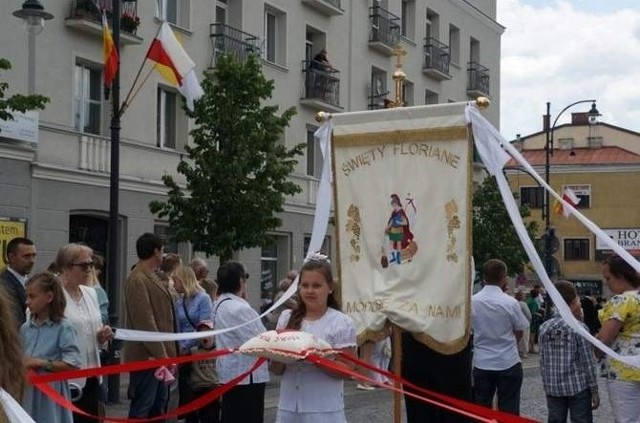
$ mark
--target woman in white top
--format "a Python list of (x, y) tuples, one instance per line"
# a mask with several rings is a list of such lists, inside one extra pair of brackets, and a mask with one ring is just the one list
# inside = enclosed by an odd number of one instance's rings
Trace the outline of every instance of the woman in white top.
[[(245, 299), (246, 295), (246, 285), (249, 278), (243, 265), (237, 262), (230, 261), (221, 265), (217, 272), (218, 291), (220, 295), (214, 305), (213, 312), (214, 328), (222, 329), (244, 325), (232, 331), (221, 333), (215, 336), (216, 349), (221, 350), (238, 347), (248, 340), (266, 331), (257, 313)], [(270, 380), (266, 363), (259, 367), (237, 385), (223, 395), (221, 407), (221, 423), (262, 423), (264, 418), (264, 399), (266, 383)], [(231, 354), (220, 357), (216, 360), (216, 368), (220, 384), (224, 384), (250, 369), (256, 361), (255, 357), (239, 354)]]
[[(323, 256), (317, 255), (308, 259), (301, 268), (298, 291), (299, 297), (298, 306), (292, 310), (285, 310), (279, 318), (277, 329), (285, 329), (299, 330), (310, 333), (326, 341), (334, 348), (355, 356), (356, 342), (355, 327), (350, 317), (339, 311), (339, 306), (333, 293), (334, 285), (330, 262)], [(341, 423), (346, 422), (343, 397), (343, 381), (341, 376), (306, 362), (287, 364), (273, 362), (270, 369), (276, 374), (283, 374), (280, 386), (280, 393), (276, 423)], [(337, 362), (349, 368), (353, 368), (353, 364), (341, 361), (338, 357)]]
[[(84, 368), (100, 367), (99, 349), (102, 345), (112, 338), (113, 332), (109, 326), (103, 325), (96, 291), (92, 288), (85, 285), (90, 277), (93, 266), (92, 258), (93, 250), (87, 246), (78, 244), (67, 244), (59, 249), (55, 262), (55, 269), (60, 273), (59, 277), (62, 283), (67, 304), (65, 311), (65, 317), (75, 329)], [(75, 403), (77, 407), (92, 415), (98, 415), (99, 410), (100, 390), (100, 381), (96, 376), (86, 379), (79, 379), (70, 381), (82, 389), (81, 396)], [(94, 422), (93, 419), (74, 413), (74, 422)]]

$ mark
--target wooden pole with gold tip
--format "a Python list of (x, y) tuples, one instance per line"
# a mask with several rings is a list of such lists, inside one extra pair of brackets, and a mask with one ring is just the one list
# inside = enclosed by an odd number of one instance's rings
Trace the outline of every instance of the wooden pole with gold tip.
[(406, 75), (402, 67), (402, 57), (408, 53), (400, 45), (396, 45), (393, 50), (393, 55), (396, 56), (396, 63), (395, 65), (396, 69), (393, 74), (392, 77), (395, 83), (395, 98), (393, 102), (388, 102), (386, 107), (390, 108), (397, 107), (401, 107), (405, 105), (404, 100), (404, 83), (406, 79)]
[[(386, 103), (388, 108), (402, 107), (405, 105), (404, 98), (404, 84), (406, 75), (402, 67), (402, 57), (408, 53), (398, 43), (393, 50), (393, 54), (396, 58), (395, 70), (392, 77), (395, 83), (395, 101)], [(395, 375), (400, 377), (402, 372), (402, 328), (395, 324), (392, 324), (392, 344), (393, 370)], [(394, 408), (393, 423), (401, 423), (402, 419), (402, 394), (398, 391), (394, 391)], [(402, 390), (402, 385), (397, 381), (393, 383), (398, 390)]]

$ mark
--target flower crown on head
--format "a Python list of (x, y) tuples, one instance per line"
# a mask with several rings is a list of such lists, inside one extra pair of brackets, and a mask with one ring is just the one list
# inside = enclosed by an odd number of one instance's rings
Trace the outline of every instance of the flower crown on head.
[(329, 264), (330, 265), (331, 263), (327, 255), (325, 255), (319, 252), (315, 252), (307, 256), (304, 261), (305, 263), (310, 262), (325, 262)]

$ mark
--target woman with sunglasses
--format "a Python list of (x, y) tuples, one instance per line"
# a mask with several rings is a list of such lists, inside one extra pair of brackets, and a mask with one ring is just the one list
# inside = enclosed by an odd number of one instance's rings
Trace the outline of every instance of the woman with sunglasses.
[[(110, 326), (103, 325), (96, 290), (85, 285), (92, 276), (93, 264), (92, 258), (93, 254), (92, 249), (85, 245), (71, 243), (59, 248), (55, 262), (55, 267), (59, 272), (67, 305), (64, 315), (75, 329), (81, 355), (83, 368), (91, 368), (100, 366), (100, 348), (114, 336)], [(96, 377), (69, 381), (76, 386), (82, 391), (76, 396), (75, 406), (94, 416), (99, 414), (99, 403), (101, 396), (100, 385), (101, 381)], [(93, 419), (74, 413), (74, 422), (93, 422)]]

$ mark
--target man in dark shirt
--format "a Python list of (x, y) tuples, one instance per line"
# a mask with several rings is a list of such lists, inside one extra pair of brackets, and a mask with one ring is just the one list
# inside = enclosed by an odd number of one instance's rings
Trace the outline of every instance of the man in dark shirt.
[(34, 244), (30, 239), (19, 237), (11, 239), (7, 245), (7, 259), (8, 265), (0, 274), (0, 285), (2, 285), (12, 303), (16, 324), (20, 327), (26, 320), (25, 304), (26, 298), (25, 284), (29, 274), (32, 270), (35, 263), (36, 255), (36, 249)]
[(583, 314), (583, 320), (585, 324), (588, 328), (591, 334), (595, 336), (599, 331), (601, 327), (600, 322), (598, 318), (598, 313), (595, 302), (591, 297), (590, 291), (587, 295), (581, 296), (580, 300), (582, 308)]

